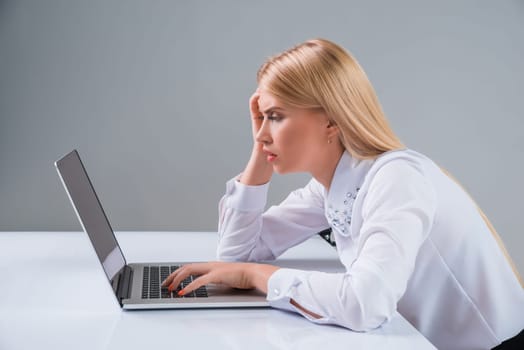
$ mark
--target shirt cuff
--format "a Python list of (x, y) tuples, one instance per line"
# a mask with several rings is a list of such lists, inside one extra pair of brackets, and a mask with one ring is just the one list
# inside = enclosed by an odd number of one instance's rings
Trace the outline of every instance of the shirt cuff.
[(237, 180), (238, 176), (226, 182), (226, 191), (227, 199), (225, 204), (228, 208), (232, 208), (241, 211), (263, 211), (266, 205), (269, 186), (269, 182), (265, 184), (256, 186), (247, 185), (243, 184)]
[(281, 268), (273, 273), (268, 280), (267, 291), (267, 300), (272, 307), (297, 312), (296, 308), (290, 303), (290, 300), (293, 296), (293, 292), (295, 288), (300, 282), (296, 276), (295, 271), (291, 269)]
[(296, 300), (301, 298), (297, 289), (303, 282), (311, 272), (309, 271), (303, 271), (295, 269), (281, 268), (273, 273), (268, 280), (268, 284), (267, 299), (271, 307), (291, 311), (300, 314), (312, 322), (322, 324), (332, 323), (331, 319), (326, 317), (316, 318), (291, 304), (291, 299), (293, 299), (304, 308), (313, 312), (319, 313), (315, 311), (313, 305), (307, 305), (304, 300)]

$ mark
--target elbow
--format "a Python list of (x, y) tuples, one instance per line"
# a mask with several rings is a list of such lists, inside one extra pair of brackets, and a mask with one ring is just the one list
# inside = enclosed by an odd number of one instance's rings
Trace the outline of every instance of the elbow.
[(239, 227), (235, 227), (221, 221), (219, 222), (218, 235), (218, 243), (216, 253), (216, 257), (219, 261), (238, 262), (243, 262), (252, 261), (257, 243), (257, 238), (260, 231), (259, 227), (251, 225), (248, 223)]
[(360, 315), (356, 318), (355, 315), (348, 316), (342, 318), (339, 324), (344, 327), (352, 330), (358, 332), (366, 332), (371, 331), (381, 326), (389, 320), (390, 316), (379, 313), (374, 314)]
[[(345, 282), (339, 292), (339, 296), (340, 304), (338, 309), (342, 311), (338, 316), (340, 326), (359, 332), (365, 332), (370, 331), (379, 327), (391, 319), (396, 309), (397, 301), (393, 294), (387, 292), (388, 288), (384, 284), (364, 285), (359, 289), (359, 281), (351, 280)], [(353, 288), (348, 288), (348, 282), (352, 285)], [(348, 275), (347, 278), (352, 279)]]
[(252, 249), (253, 244), (251, 242), (247, 242), (243, 240), (238, 239), (237, 232), (226, 232), (219, 230), (218, 235), (218, 242), (216, 252), (216, 257), (218, 261), (237, 262), (241, 262), (246, 261), (249, 256)]
[(333, 315), (333, 323), (356, 332), (366, 332), (371, 331), (381, 326), (388, 321), (393, 313), (382, 309), (376, 308), (371, 305), (348, 305), (345, 307), (341, 305), (340, 311)]

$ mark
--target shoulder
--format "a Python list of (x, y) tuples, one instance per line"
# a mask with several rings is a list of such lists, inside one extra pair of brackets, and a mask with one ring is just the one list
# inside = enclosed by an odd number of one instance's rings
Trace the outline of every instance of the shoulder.
[(433, 162), (428, 157), (420, 153), (410, 149), (402, 149), (404, 150), (399, 150), (387, 152), (383, 154), (376, 158), (373, 168), (379, 169), (385, 167), (386, 165), (390, 166), (395, 165), (401, 167), (401, 165), (408, 166), (419, 171), (422, 171), (427, 164)]
[(410, 150), (400, 150), (402, 151), (389, 152), (377, 158), (366, 177), (365, 183), (368, 205), (372, 202), (378, 203), (383, 202), (396, 202), (400, 205), (408, 202), (428, 205), (433, 206), (436, 199), (434, 187), (426, 169), (431, 160), (420, 153)]
[(390, 152), (387, 152), (377, 158), (366, 177), (366, 181), (378, 182), (376, 181), (395, 182), (399, 184), (408, 183), (412, 180), (424, 180), (429, 181), (429, 176), (427, 170), (428, 166), (433, 162), (431, 160), (422, 154), (412, 150), (408, 149)]

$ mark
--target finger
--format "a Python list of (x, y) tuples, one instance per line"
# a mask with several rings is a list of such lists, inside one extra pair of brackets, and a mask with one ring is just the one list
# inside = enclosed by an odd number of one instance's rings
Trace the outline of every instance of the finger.
[(258, 101), (260, 96), (259, 95), (258, 93), (254, 93), (250, 99), (250, 111), (252, 118), (257, 118), (259, 117), (261, 113), (260, 113)]
[(161, 286), (164, 287), (165, 287), (170, 284), (175, 277), (178, 273), (178, 268), (176, 271), (172, 273), (163, 281), (162, 282)]
[(258, 98), (258, 97), (260, 94), (260, 90), (258, 89), (251, 95), (250, 100), (250, 101), (254, 99), (254, 98)]
[(178, 288), (182, 281), (187, 278), (190, 274), (187, 267), (185, 266), (181, 268), (180, 268), (178, 272), (170, 282), (167, 286), (167, 287), (170, 292)]
[(178, 274), (180, 272), (181, 268), (179, 268), (173, 272), (163, 281), (161, 286), (164, 287), (168, 286)]
[(187, 277), (190, 272), (187, 271), (189, 265), (184, 265), (179, 268), (174, 272), (166, 279), (165, 283), (162, 284), (163, 287), (166, 287), (171, 290), (177, 288), (181, 281)]
[(212, 279), (212, 274), (208, 273), (197, 278), (177, 293), (179, 294), (177, 295), (181, 296), (185, 295), (203, 286), (213, 282)]
[(208, 272), (211, 267), (211, 263), (194, 263), (185, 265), (178, 270), (178, 274), (175, 275), (172, 281), (168, 284), (168, 288), (170, 291), (174, 290), (179, 286), (182, 281), (191, 275), (202, 275)]

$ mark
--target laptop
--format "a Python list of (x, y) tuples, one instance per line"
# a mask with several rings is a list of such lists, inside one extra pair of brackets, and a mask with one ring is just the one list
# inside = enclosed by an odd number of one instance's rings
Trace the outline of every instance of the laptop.
[(162, 281), (171, 273), (184, 264), (184, 262), (154, 263), (127, 263), (109, 222), (77, 151), (73, 150), (55, 163), (59, 175), (84, 231), (87, 233), (113, 292), (120, 306), (125, 309), (204, 308), (269, 307), (265, 294), (257, 290), (241, 290), (222, 285), (212, 284), (200, 288), (182, 297), (178, 296), (177, 292), (192, 281), (197, 276), (191, 276), (182, 282), (181, 287), (171, 292), (161, 286)]

